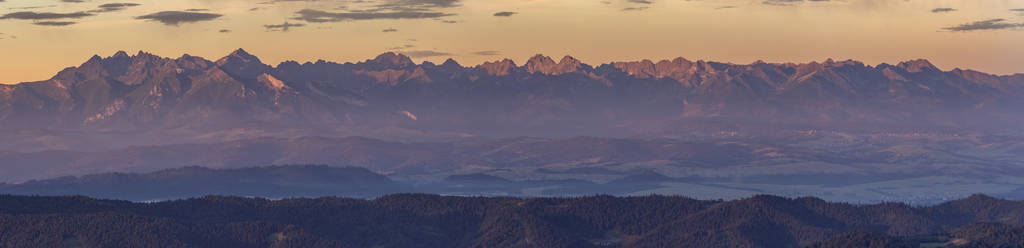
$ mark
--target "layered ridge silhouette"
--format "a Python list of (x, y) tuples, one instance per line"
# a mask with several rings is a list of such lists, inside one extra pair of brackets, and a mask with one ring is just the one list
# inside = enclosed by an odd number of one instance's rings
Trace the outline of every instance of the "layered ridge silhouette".
[(372, 200), (334, 198), (269, 200), (265, 199), (211, 196), (195, 199), (150, 203), (137, 203), (76, 197), (0, 196), (0, 231), (4, 236), (0, 244), (13, 247), (36, 246), (87, 246), (116, 247), (145, 246), (238, 247), (551, 247), (838, 247), (880, 245), (887, 247), (914, 247), (928, 242), (930, 246), (961, 245), (968, 247), (1016, 247), (1021, 245), (1019, 226), (1024, 222), (1024, 205), (1018, 201), (1007, 201), (980, 195), (927, 207), (916, 207), (892, 203), (865, 205), (826, 202), (815, 198), (786, 198), (762, 195), (733, 201), (703, 201), (681, 197), (651, 196), (622, 198), (607, 196), (568, 198), (529, 198), (448, 197), (420, 194), (386, 195)]

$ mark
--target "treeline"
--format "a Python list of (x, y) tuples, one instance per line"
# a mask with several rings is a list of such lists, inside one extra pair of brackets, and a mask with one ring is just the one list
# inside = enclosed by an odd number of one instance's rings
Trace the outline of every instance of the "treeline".
[[(1020, 227), (1024, 222), (1024, 202), (1003, 200), (980, 195), (935, 206), (917, 207), (900, 204), (857, 205), (827, 202), (813, 198), (792, 199), (770, 196), (759, 196), (733, 201), (708, 201), (666, 196), (623, 197), (599, 196), (572, 198), (451, 197), (424, 194), (398, 194), (368, 200), (344, 198), (290, 199), (276, 200), (217, 196), (152, 203), (138, 203), (75, 197), (0, 196), (0, 246), (9, 247), (802, 247), (914, 247), (927, 243), (981, 247), (1024, 247)], [(935, 236), (929, 240), (912, 238)]]

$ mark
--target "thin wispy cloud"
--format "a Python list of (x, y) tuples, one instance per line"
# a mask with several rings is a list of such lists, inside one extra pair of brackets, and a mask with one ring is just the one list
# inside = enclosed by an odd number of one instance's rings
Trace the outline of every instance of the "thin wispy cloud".
[(432, 9), (449, 8), (460, 6), (460, 0), (391, 0), (374, 6), (375, 8), (371, 11), (396, 11), (400, 12), (407, 11), (427, 11)]
[(987, 30), (1002, 30), (1017, 29), (1024, 28), (1024, 23), (1015, 23), (1009, 22), (1008, 23), (1006, 19), (999, 18), (995, 19), (986, 20), (963, 24), (951, 27), (943, 28), (943, 30), (958, 32), (978, 31)]
[(295, 13), (299, 16), (292, 18), (312, 23), (322, 23), (361, 20), (392, 19), (431, 19), (455, 15), (450, 13), (436, 12), (403, 11), (399, 12), (332, 12), (310, 9), (304, 9)]
[(25, 11), (23, 12), (18, 12), (10, 13), (0, 16), (0, 20), (7, 19), (30, 20), (41, 20), (64, 19), (77, 19), (95, 15), (85, 12), (60, 13), (48, 12), (39, 12)]
[(163, 11), (146, 15), (135, 17), (135, 19), (142, 20), (147, 20), (159, 22), (165, 25), (169, 25), (178, 26), (184, 23), (191, 23), (214, 20), (223, 16), (223, 15), (211, 13), (190, 12), (184, 11)]
[(804, 3), (805, 2), (829, 2), (832, 0), (765, 0), (761, 3), (766, 5), (781, 6), (793, 6)]
[(447, 56), (454, 55), (451, 53), (444, 52), (429, 50), (408, 50), (406, 51), (399, 51), (399, 53), (403, 54), (410, 57), (416, 58), (431, 57), (443, 56)]
[(267, 31), (274, 31), (287, 32), (292, 28), (305, 26), (305, 24), (284, 22), (284, 23), (280, 24), (264, 25)]
[(498, 51), (488, 50), (484, 50), (486, 51), (481, 51), (473, 52), (474, 55), (487, 56), (494, 56), (502, 54)]
[(382, 32), (387, 33), (393, 32), (397, 32), (398, 30), (394, 28), (389, 28), (382, 30)]
[(11, 7), (7, 9), (16, 10), (20, 10), (39, 9), (52, 7), (56, 7), (58, 5), (47, 5), (45, 6), (34, 6), (16, 7)]
[(493, 14), (493, 16), (498, 17), (509, 17), (513, 15), (517, 14), (517, 12), (503, 11), (502, 12), (498, 12)]
[(72, 25), (77, 23), (78, 22), (66, 21), (41, 21), (39, 22), (34, 22), (31, 24), (42, 26), (67, 26)]
[(89, 12), (96, 13), (101, 13), (119, 11), (123, 10), (129, 7), (141, 6), (140, 5), (142, 4), (132, 3), (110, 3), (106, 4), (103, 4), (99, 6), (98, 5), (98, 9), (89, 11)]
[(933, 13), (939, 13), (950, 12), (957, 11), (957, 9), (951, 8), (935, 8), (930, 11)]

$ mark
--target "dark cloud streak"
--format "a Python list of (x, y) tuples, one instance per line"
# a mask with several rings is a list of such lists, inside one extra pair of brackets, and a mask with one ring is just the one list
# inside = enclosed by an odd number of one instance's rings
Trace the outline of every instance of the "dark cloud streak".
[(306, 9), (295, 12), (298, 16), (292, 19), (315, 23), (338, 22), (344, 21), (363, 20), (392, 19), (431, 19), (449, 16), (453, 16), (454, 14), (438, 12), (400, 11), (402, 12), (329, 12), (320, 10)]
[(498, 12), (493, 14), (493, 16), (498, 17), (509, 17), (513, 15), (517, 14), (517, 12), (503, 11), (502, 12)]
[(473, 52), (474, 55), (485, 56), (494, 56), (502, 54), (498, 51), (488, 50), (484, 50), (486, 51), (481, 51)]
[(964, 32), (986, 30), (1000, 30), (1015, 29), (1024, 28), (1024, 23), (1010, 23), (1005, 21), (1007, 20), (1000, 18), (996, 18), (998, 19), (993, 19), (963, 24), (951, 27), (942, 28), (944, 30), (956, 32)]
[(101, 13), (119, 11), (123, 10), (128, 7), (140, 6), (142, 4), (132, 3), (110, 3), (106, 4), (103, 4), (99, 6), (98, 5), (98, 9), (89, 11), (91, 13)]
[(210, 21), (221, 17), (223, 15), (210, 13), (202, 13), (178, 11), (163, 11), (146, 15), (135, 17), (135, 19), (142, 20), (150, 20), (159, 22), (163, 24), (177, 26), (183, 23), (193, 23), (203, 21)]
[(40, 20), (63, 19), (68, 18), (72, 19), (76, 19), (90, 16), (94, 15), (89, 13), (83, 12), (63, 13), (41, 12), (37, 12), (25, 11), (23, 12), (18, 12), (10, 13), (0, 16), (0, 20), (5, 19), (33, 20)]
[(430, 57), (445, 56), (454, 55), (446, 52), (442, 52), (430, 50), (411, 50), (409, 51), (400, 51), (399, 53), (415, 58)]
[(301, 27), (305, 26), (305, 24), (284, 22), (283, 24), (264, 25), (264, 26), (267, 30), (268, 31), (276, 31), (287, 32), (291, 29), (289, 28), (297, 27)]
[(781, 6), (793, 6), (806, 2), (829, 2), (832, 0), (778, 0), (765, 0), (761, 3), (766, 5)]
[(67, 26), (72, 25), (77, 23), (78, 22), (64, 21), (43, 21), (39, 22), (35, 22), (31, 24), (42, 26)]

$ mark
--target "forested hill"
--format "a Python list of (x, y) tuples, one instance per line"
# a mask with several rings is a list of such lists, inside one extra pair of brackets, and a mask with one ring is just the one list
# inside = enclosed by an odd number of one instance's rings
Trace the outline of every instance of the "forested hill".
[(294, 199), (274, 200), (211, 196), (194, 199), (149, 203), (138, 203), (75, 197), (0, 196), (0, 246), (7, 247), (724, 247), (794, 247), (814, 245), (824, 247), (871, 243), (916, 246), (925, 242), (974, 246), (1022, 246), (1020, 239), (1014, 239), (1024, 221), (1024, 202), (1003, 200), (980, 195), (928, 207), (915, 207), (902, 204), (857, 205), (827, 202), (813, 198), (788, 198), (761, 196), (732, 201), (705, 201), (670, 196), (551, 198), (451, 197), (420, 194), (399, 194), (368, 200), (342, 198)]

